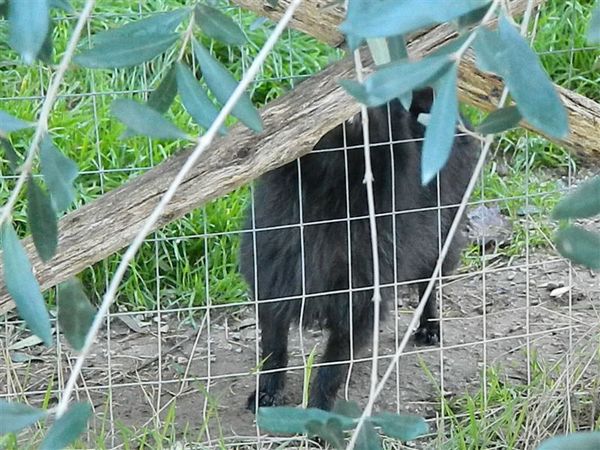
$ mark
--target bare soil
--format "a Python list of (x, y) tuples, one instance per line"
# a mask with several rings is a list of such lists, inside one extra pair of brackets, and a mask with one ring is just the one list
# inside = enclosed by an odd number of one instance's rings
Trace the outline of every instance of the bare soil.
[[(510, 383), (527, 384), (528, 360), (534, 357), (549, 363), (557, 361), (579, 341), (597, 336), (600, 322), (597, 306), (600, 295), (600, 277), (587, 270), (569, 268), (567, 263), (552, 254), (536, 254), (527, 259), (516, 259), (510, 262), (490, 259), (483, 276), (481, 272), (459, 275), (444, 284), (442, 290), (442, 341), (440, 346), (418, 347), (411, 341), (375, 406), (380, 410), (413, 412), (430, 418), (439, 416), (440, 394), (450, 398), (480, 389), (485, 368), (496, 367)], [(117, 423), (137, 429), (152, 422), (157, 413), (163, 418), (171, 405), (175, 410), (176, 429), (191, 440), (205, 442), (221, 438), (241, 443), (245, 437), (255, 440), (257, 435), (253, 414), (245, 409), (246, 399), (258, 380), (253, 370), (258, 364), (254, 307), (213, 310), (194, 326), (173, 314), (162, 314), (160, 324), (151, 316), (113, 317), (87, 362), (78, 394), (81, 399), (89, 399), (96, 408), (94, 430), (107, 429), (106, 445), (110, 447), (122, 439), (109, 436)], [(21, 348), (25, 334), (9, 324), (4, 342), (4, 367), (0, 372), (0, 394), (25, 393), (27, 401), (34, 405), (40, 403), (50, 382), (53, 390), (63, 384), (75, 357), (64, 344), (60, 348), (60, 358), (56, 358), (56, 349), (46, 350), (38, 344)], [(290, 336), (290, 364), (285, 398), (290, 405), (301, 404), (304, 374), (303, 360), (315, 347), (317, 355), (325, 342), (322, 330), (304, 330), (300, 340), (300, 330), (292, 329)], [(384, 371), (411, 319), (417, 292), (401, 286), (394, 311), (380, 329), (380, 376)], [(369, 351), (362, 355), (356, 355), (346, 393), (361, 405), (366, 403), (369, 390), (370, 370)]]

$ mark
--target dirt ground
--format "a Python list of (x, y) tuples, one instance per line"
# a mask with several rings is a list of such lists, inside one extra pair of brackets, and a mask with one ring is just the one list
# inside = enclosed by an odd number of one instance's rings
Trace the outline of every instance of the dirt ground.
[[(526, 259), (489, 261), (484, 273), (467, 273), (445, 283), (442, 290), (443, 313), (441, 346), (418, 347), (411, 341), (375, 407), (380, 410), (413, 412), (432, 418), (439, 414), (439, 393), (449, 398), (479, 389), (485, 367), (497, 367), (513, 384), (527, 383), (527, 356), (535, 353), (546, 362), (556, 361), (581, 339), (597, 334), (600, 321), (596, 304), (600, 294), (600, 277), (587, 270), (569, 270), (568, 264), (552, 254), (535, 254)], [(245, 409), (246, 398), (257, 382), (253, 370), (257, 365), (256, 325), (253, 307), (214, 310), (194, 326), (179, 320), (174, 313), (162, 315), (160, 325), (151, 316), (113, 317), (85, 367), (79, 397), (89, 399), (96, 408), (95, 429), (111, 430), (117, 423), (136, 428), (152, 423), (157, 411), (163, 419), (170, 406), (174, 405), (177, 430), (184, 431), (189, 440), (204, 442), (221, 438), (235, 442), (256, 438), (257, 433), (253, 415)], [(23, 333), (9, 328), (0, 377), (0, 393), (26, 392), (29, 403), (39, 404), (51, 380), (53, 389), (63, 383), (75, 357), (63, 346), (58, 366), (55, 349), (45, 350), (39, 345), (23, 346)], [(302, 355), (307, 356), (316, 345), (317, 354), (323, 345), (323, 333), (319, 330), (304, 331), (301, 348), (299, 329), (293, 328), (290, 335), (290, 368), (286, 393), (287, 402), (292, 405), (301, 404), (303, 379)], [(401, 288), (395, 311), (381, 327), (381, 375), (410, 321), (417, 294), (410, 289)], [(357, 356), (346, 391), (350, 398), (364, 406), (369, 391), (370, 361), (359, 362), (367, 353)], [(120, 437), (111, 438), (109, 432), (105, 442), (109, 447), (119, 442)]]

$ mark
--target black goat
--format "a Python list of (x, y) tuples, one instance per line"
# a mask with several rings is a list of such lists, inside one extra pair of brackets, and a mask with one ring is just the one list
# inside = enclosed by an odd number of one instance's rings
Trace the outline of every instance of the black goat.
[[(302, 296), (306, 294), (301, 326), (320, 325), (330, 332), (322, 360), (326, 362), (347, 361), (350, 356), (350, 333), (352, 329), (354, 352), (367, 345), (372, 334), (373, 320), (372, 287), (373, 283), (372, 260), (366, 191), (363, 181), (365, 171), (361, 120), (358, 116), (326, 133), (315, 146), (315, 150), (334, 149), (338, 150), (310, 153), (300, 159), (300, 181), (297, 160), (260, 177), (254, 192), (254, 224), (249, 210), (246, 223), (247, 228), (256, 227), (256, 244), (249, 232), (243, 236), (241, 246), (241, 269), (257, 301), (262, 340), (263, 370), (285, 368), (288, 360), (288, 333), (291, 322), (301, 320)], [(444, 241), (457, 208), (437, 208), (460, 203), (477, 158), (477, 147), (472, 137), (458, 136), (455, 140), (450, 158), (440, 175), (439, 203), (436, 180), (423, 187), (420, 180), (421, 142), (425, 129), (417, 120), (419, 113), (430, 111), (433, 93), (429, 89), (416, 92), (409, 112), (397, 101), (369, 110), (371, 152), (376, 210), (377, 220), (381, 283), (430, 278), (438, 256), (439, 235)], [(310, 393), (309, 405), (327, 410), (332, 407), (337, 392), (347, 373), (348, 364), (339, 364), (320, 367)], [(285, 375), (283, 371), (261, 375), (258, 398), (254, 392), (248, 399), (248, 408), (281, 404)], [(416, 337), (424, 343), (436, 342), (439, 331), (434, 294), (428, 300)], [(457, 236), (445, 261), (443, 274), (453, 270), (458, 262), (464, 238)], [(393, 287), (381, 290), (384, 301), (393, 298)], [(419, 294), (423, 293), (427, 283), (422, 281), (418, 286)], [(350, 232), (351, 270), (348, 256)], [(280, 297), (296, 297), (273, 302)], [(352, 315), (349, 305), (351, 293)]]

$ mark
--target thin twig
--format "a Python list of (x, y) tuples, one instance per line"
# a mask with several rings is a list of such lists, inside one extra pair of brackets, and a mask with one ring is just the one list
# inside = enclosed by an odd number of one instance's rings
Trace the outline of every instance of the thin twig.
[(50, 84), (40, 111), (35, 132), (28, 150), (26, 159), (20, 169), (21, 171), (15, 186), (2, 210), (0, 217), (0, 226), (9, 218), (20, 193), (31, 171), (39, 145), (48, 128), (48, 120), (53, 107), (59, 95), (59, 91), (65, 74), (73, 57), (82, 32), (90, 16), (95, 5), (95, 0), (87, 0), (77, 22), (64, 54), (54, 75)]
[(62, 397), (56, 408), (56, 414), (59, 418), (66, 410), (71, 396), (76, 386), (76, 382), (85, 360), (91, 349), (97, 334), (100, 329), (118, 290), (121, 281), (130, 263), (159, 218), (190, 170), (194, 167), (198, 159), (212, 142), (220, 127), (239, 99), (258, 73), (262, 65), (295, 12), (302, 0), (293, 0), (263, 47), (229, 99), (207, 132), (198, 138), (197, 145), (173, 180), (167, 191), (146, 221), (125, 253), (122, 260), (117, 268), (93, 322), (86, 336), (86, 340), (68, 380)]
[[(370, 396), (374, 395), (378, 379), (378, 362), (379, 332), (381, 293), (377, 227), (376, 225), (375, 204), (373, 190), (373, 182), (374, 178), (371, 163), (368, 109), (364, 104), (361, 104), (361, 116), (363, 136), (365, 168), (364, 182), (366, 186), (368, 206), (370, 231), (371, 245), (373, 264), (373, 297), (372, 297), (374, 313), (373, 319), (372, 354), (371, 380), (370, 389)], [(363, 82), (363, 68), (359, 50), (354, 50), (354, 58), (357, 80)], [(370, 410), (366, 412), (370, 415)]]

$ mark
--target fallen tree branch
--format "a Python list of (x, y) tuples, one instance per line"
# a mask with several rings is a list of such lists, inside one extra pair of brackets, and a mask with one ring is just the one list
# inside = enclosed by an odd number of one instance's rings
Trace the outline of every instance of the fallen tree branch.
[[(359, 105), (338, 86), (337, 79), (354, 77), (353, 59), (346, 58), (298, 85), (294, 90), (263, 108), (261, 112), (265, 127), (263, 133), (255, 134), (240, 126), (234, 126), (226, 136), (215, 141), (213, 148), (207, 151), (182, 185), (157, 224), (157, 229), (181, 217), (190, 211), (247, 183), (264, 173), (308, 153), (323, 134), (359, 111)], [(186, 150), (165, 161), (151, 170), (62, 218), (59, 222), (59, 244), (56, 256), (46, 263), (42, 263), (37, 256), (30, 237), (23, 241), (42, 289), (46, 290), (102, 260), (129, 244), (161, 197), (189, 154)], [(600, 157), (600, 104), (565, 89), (558, 88), (569, 113), (571, 133), (566, 139), (556, 142), (582, 155)], [(471, 57), (467, 56), (461, 66), (459, 94), (464, 102), (488, 110), (494, 109), (502, 88), (500, 80), (475, 68)], [(440, 26), (412, 39), (409, 44), (410, 54), (419, 55), (428, 54), (451, 39), (456, 34), (448, 27)], [(3, 283), (0, 287), (0, 315), (14, 308)], [(370, 57), (363, 51), (364, 67), (373, 66)], [(297, 23), (303, 23), (302, 8), (297, 14)], [(305, 0), (304, 5), (320, 3), (316, 0)], [(515, 8), (525, 0), (514, 0)]]

